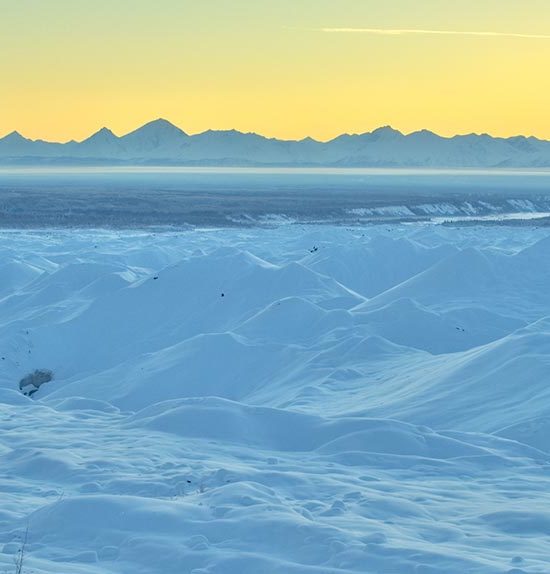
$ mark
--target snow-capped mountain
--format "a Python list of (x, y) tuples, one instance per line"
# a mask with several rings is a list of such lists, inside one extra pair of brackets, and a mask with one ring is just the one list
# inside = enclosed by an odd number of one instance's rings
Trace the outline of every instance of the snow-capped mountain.
[(166, 120), (159, 119), (155, 121), (150, 122), (119, 139), (121, 145), (125, 152), (133, 157), (166, 157), (170, 158), (178, 155), (188, 143), (189, 136), (182, 130)]
[(308, 138), (298, 141), (269, 138), (253, 133), (243, 133), (235, 130), (223, 131), (210, 130), (196, 135), (190, 135), (166, 120), (158, 119), (120, 137), (105, 127), (81, 142), (56, 143), (27, 139), (15, 131), (0, 139), (0, 164), (76, 164), (83, 163), (139, 165), (144, 164), (175, 165), (296, 166), (379, 167), (550, 167), (550, 142), (532, 137), (518, 136), (507, 138), (498, 138), (483, 134), (460, 135), (448, 138), (423, 130), (406, 135), (388, 126), (361, 134), (345, 134), (325, 143)]

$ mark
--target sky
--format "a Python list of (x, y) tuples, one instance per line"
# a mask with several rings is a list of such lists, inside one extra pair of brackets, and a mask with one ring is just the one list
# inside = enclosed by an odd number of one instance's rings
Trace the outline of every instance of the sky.
[(15, 129), (27, 137), (59, 141), (81, 140), (105, 125), (120, 136), (157, 117), (167, 118), (190, 134), (212, 129), (237, 129), (285, 139), (298, 139), (308, 136), (325, 141), (342, 133), (362, 133), (387, 124), (406, 133), (425, 128), (444, 135), (475, 132), (503, 136), (522, 134), (550, 139), (548, 99), (550, 92), (550, 0), (149, 0), (0, 0), (0, 136)]

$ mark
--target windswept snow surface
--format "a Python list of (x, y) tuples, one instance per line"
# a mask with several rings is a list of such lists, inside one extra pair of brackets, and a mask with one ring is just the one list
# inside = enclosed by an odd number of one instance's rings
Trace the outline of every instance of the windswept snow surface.
[[(307, 574), (367, 573), (424, 574), (504, 574), (550, 572), (550, 235), (537, 228), (453, 228), (418, 224), (353, 228), (291, 225), (275, 228), (172, 231), (5, 231), (1, 233), (0, 336), (0, 571), (15, 572), (14, 560), (24, 545), (24, 572), (67, 574)], [(37, 371), (54, 374), (28, 397), (19, 389), (21, 380)]]

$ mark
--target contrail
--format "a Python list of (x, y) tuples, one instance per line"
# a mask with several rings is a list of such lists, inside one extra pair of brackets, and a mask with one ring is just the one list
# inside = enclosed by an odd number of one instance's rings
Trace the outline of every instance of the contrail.
[(485, 37), (524, 38), (525, 39), (550, 39), (550, 35), (538, 34), (509, 33), (507, 32), (486, 32), (447, 30), (404, 29), (366, 28), (322, 28), (317, 30), (326, 33), (358, 33), (376, 35), (386, 35), (390, 36), (409, 35), (427, 35), (450, 36)]

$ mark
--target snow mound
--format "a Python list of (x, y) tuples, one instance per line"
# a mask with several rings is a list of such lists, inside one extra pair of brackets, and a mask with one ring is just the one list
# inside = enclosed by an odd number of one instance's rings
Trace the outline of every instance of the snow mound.
[(353, 317), (349, 312), (342, 310), (327, 311), (303, 298), (291, 297), (274, 302), (238, 327), (235, 332), (252, 340), (282, 343), (306, 344), (327, 336), (330, 332), (340, 329), (350, 329), (353, 324)]
[(472, 247), (468, 247), (444, 258), (420, 273), (382, 293), (364, 305), (368, 307), (401, 298), (408, 298), (425, 305), (433, 305), (441, 302), (448, 302), (458, 298), (463, 300), (474, 299), (494, 288), (497, 283), (497, 276), (493, 260), (479, 249)]
[(420, 430), (412, 425), (389, 420), (373, 420), (357, 418), (332, 420), (305, 414), (263, 407), (254, 407), (216, 398), (200, 398), (161, 403), (140, 411), (129, 419), (129, 424), (165, 432), (170, 432), (180, 436), (232, 442), (264, 449), (283, 451), (306, 451), (317, 450), (322, 453), (331, 454), (353, 451), (435, 458), (453, 458), (459, 456), (471, 456), (483, 454), (481, 450), (461, 443), (455, 440), (438, 436), (429, 429)]
[[(24, 569), (41, 574), (144, 574), (148, 573), (235, 574), (277, 573), (358, 574), (366, 572), (486, 574), (547, 571), (550, 434), (550, 320), (548, 234), (543, 227), (449, 227), (417, 224), (351, 228), (288, 224), (260, 229), (4, 232), (0, 297), (0, 457), (2, 496), (0, 507), (0, 571), (11, 571), (26, 538)], [(104, 130), (86, 145), (127, 146), (139, 152), (161, 153), (160, 133), (185, 147), (188, 137), (161, 120), (123, 141)], [(24, 396), (19, 385), (29, 374), (49, 371), (56, 377), (32, 387), (32, 397)], [(402, 137), (388, 128), (371, 136), (390, 148)], [(246, 149), (256, 146), (253, 135), (238, 141)], [(232, 139), (230, 134), (205, 134), (204, 139)]]

